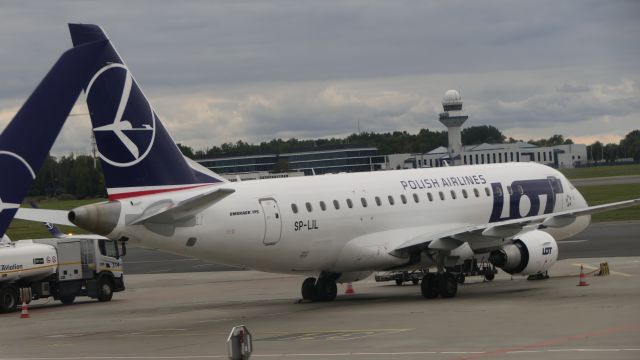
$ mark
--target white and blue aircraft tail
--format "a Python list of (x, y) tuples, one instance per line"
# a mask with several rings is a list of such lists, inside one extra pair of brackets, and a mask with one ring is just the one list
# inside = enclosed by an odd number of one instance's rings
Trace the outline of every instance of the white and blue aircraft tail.
[(567, 238), (587, 228), (592, 213), (639, 204), (638, 199), (590, 207), (575, 187), (558, 170), (534, 163), (509, 163), (331, 175), (230, 183), (183, 157), (107, 36), (98, 26), (75, 24), (70, 26), (74, 46), (85, 46), (104, 41), (109, 43), (99, 53), (86, 89), (88, 106), (107, 185), (110, 201), (77, 208), (68, 213), (69, 220), (81, 228), (114, 239), (126, 239), (139, 245), (229, 265), (265, 271), (311, 275), (302, 283), (302, 298), (316, 301), (332, 301), (337, 295), (336, 282), (357, 281), (379, 270), (437, 268), (422, 279), (421, 291), (425, 298), (452, 297), (457, 293), (457, 281), (446, 269), (478, 254), (490, 254), (490, 262), (510, 273), (527, 275), (544, 272), (552, 266), (558, 255), (557, 239)]
[(87, 82), (90, 71), (106, 41), (73, 48), (62, 55), (0, 135), (0, 238), (4, 237), (7, 228), (15, 215), (52, 146), (80, 93)]

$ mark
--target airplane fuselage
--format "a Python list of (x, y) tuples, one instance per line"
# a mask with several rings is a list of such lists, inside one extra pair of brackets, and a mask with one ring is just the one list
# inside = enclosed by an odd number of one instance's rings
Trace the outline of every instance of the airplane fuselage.
[[(389, 253), (407, 240), (425, 233), (435, 234), (457, 227), (483, 224), (588, 206), (583, 197), (560, 172), (549, 167), (533, 163), (497, 164), (341, 174), (216, 184), (236, 191), (209, 207), (193, 218), (172, 226), (161, 224), (126, 226), (127, 222), (161, 199), (166, 199), (166, 194), (146, 196), (121, 200), (122, 210), (118, 225), (108, 237), (128, 237), (132, 243), (224, 264), (272, 272), (293, 273), (314, 273), (328, 271), (337, 273), (381, 270), (406, 265), (408, 259)], [(557, 239), (563, 239), (582, 231), (589, 223), (589, 216), (582, 216), (568, 226), (544, 229)], [(171, 193), (173, 201), (178, 202), (203, 192), (208, 186)]]

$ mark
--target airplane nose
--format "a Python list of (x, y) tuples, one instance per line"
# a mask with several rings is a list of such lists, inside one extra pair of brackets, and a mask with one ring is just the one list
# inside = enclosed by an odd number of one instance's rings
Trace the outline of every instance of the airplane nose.
[(82, 206), (74, 209), (69, 212), (68, 217), (69, 221), (81, 228), (93, 233), (101, 235), (108, 235), (117, 226), (121, 211), (121, 204), (117, 201), (112, 202), (102, 203)]

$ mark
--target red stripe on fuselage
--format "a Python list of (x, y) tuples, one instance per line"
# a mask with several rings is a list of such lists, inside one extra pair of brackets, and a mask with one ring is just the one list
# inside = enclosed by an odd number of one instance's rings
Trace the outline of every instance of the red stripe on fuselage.
[(210, 185), (212, 184), (200, 184), (196, 185), (182, 187), (161, 189), (145, 190), (130, 192), (114, 194), (108, 196), (108, 200), (112, 201), (115, 200), (119, 200), (128, 198), (137, 197), (156, 194), (161, 193), (178, 191), (196, 188)]

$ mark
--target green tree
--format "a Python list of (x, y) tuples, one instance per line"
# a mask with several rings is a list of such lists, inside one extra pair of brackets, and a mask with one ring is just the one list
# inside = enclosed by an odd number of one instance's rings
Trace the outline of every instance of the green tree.
[(503, 143), (506, 138), (500, 131), (500, 130), (493, 126), (484, 125), (480, 126), (474, 126), (462, 129), (462, 143), (466, 145), (472, 145), (484, 143)]
[(626, 135), (624, 139), (621, 140), (619, 146), (625, 157), (633, 157), (635, 162), (640, 162), (640, 130), (633, 130)]

